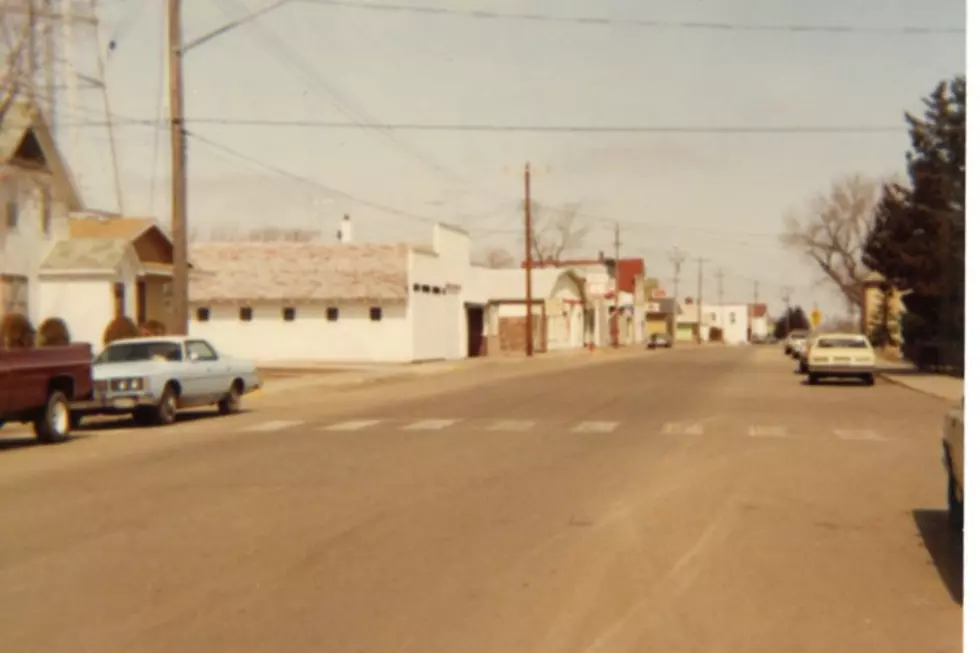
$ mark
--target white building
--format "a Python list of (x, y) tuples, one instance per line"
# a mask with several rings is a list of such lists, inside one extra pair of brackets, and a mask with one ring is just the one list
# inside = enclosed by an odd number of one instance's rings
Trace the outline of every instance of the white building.
[(702, 313), (701, 336), (703, 341), (708, 342), (713, 328), (719, 331), (724, 344), (745, 344), (749, 342), (749, 309), (747, 304), (726, 304), (722, 305), (708, 304), (702, 304)]
[(156, 319), (166, 323), (168, 314), (164, 290), (171, 276), (172, 244), (153, 219), (131, 219), (79, 212), (83, 206), (67, 165), (61, 157), (42, 116), (27, 103), (16, 102), (0, 108), (0, 186), (4, 211), (0, 225), (0, 313), (19, 313), (28, 317), (36, 328), (47, 318), (59, 318), (66, 322), (74, 342), (90, 342), (95, 350), (100, 349), (105, 328), (116, 315), (126, 315), (138, 322)]
[(752, 339), (762, 339), (769, 335), (771, 322), (766, 304), (757, 303), (749, 305), (750, 321), (750, 333)]
[(189, 331), (194, 335), (207, 338), (225, 352), (262, 361), (403, 362), (464, 358), (469, 351), (469, 330), (483, 331), (483, 318), (466, 311), (463, 293), (469, 274), (470, 242), (467, 233), (446, 225), (435, 225), (432, 247), (417, 247), (405, 244), (359, 244), (351, 242), (350, 220), (341, 228), (342, 243), (246, 242), (196, 244), (190, 254), (196, 270), (191, 276)]

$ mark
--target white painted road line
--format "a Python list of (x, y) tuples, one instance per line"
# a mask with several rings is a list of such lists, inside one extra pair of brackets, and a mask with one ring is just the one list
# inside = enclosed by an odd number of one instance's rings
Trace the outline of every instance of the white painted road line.
[(354, 420), (337, 423), (319, 429), (325, 431), (356, 431), (365, 429), (379, 424), (382, 420)]
[(459, 421), (454, 419), (432, 419), (430, 420), (423, 420), (415, 422), (404, 427), (402, 430), (440, 430), (449, 426)]
[(790, 437), (784, 427), (780, 426), (751, 426), (747, 434), (752, 437), (784, 438)]
[(619, 424), (618, 422), (596, 421), (587, 421), (577, 424), (571, 431), (576, 432), (609, 433), (615, 431)]
[(305, 422), (302, 421), (290, 420), (273, 420), (246, 427), (242, 430), (252, 432), (268, 432), (277, 431), (301, 425)]
[(885, 438), (872, 429), (835, 429), (834, 433), (836, 437), (842, 440), (853, 441), (883, 441), (887, 438)]
[(501, 420), (494, 423), (487, 428), (487, 430), (494, 431), (525, 431), (529, 430), (534, 426), (535, 422), (530, 420)]
[(703, 435), (703, 425), (699, 423), (681, 422), (671, 422), (663, 425), (660, 433), (667, 435), (689, 435), (694, 436), (699, 435)]

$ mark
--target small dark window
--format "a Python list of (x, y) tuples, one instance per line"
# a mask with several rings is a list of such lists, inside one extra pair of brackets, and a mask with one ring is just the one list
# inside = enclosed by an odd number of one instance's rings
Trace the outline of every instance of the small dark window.
[(421, 288), (421, 285), (417, 283), (415, 284), (413, 284), (413, 291), (415, 292), (419, 292)]
[(199, 307), (196, 311), (196, 317), (198, 322), (205, 322), (209, 321), (210, 317), (210, 311), (209, 307)]
[(433, 287), (432, 290), (433, 294), (440, 294), (442, 293), (442, 289), (438, 287)]
[(247, 322), (252, 321), (253, 316), (253, 312), (251, 307), (241, 307), (239, 311), (239, 317), (240, 321)]
[(339, 318), (339, 309), (336, 307), (328, 307), (326, 310), (326, 319), (329, 321), (337, 321)]
[(296, 309), (292, 307), (285, 307), (282, 311), (283, 320), (289, 322), (294, 321), (296, 316)]
[(379, 307), (371, 307), (369, 312), (371, 321), (380, 321), (382, 318), (382, 309)]

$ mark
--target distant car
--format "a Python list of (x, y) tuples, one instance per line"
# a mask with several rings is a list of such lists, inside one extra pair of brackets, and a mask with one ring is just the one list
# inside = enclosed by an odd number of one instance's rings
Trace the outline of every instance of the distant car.
[(647, 346), (648, 349), (665, 348), (672, 348), (672, 340), (668, 333), (656, 333), (651, 335), (648, 341)]
[(964, 439), (964, 398), (959, 403), (951, 408), (944, 417), (942, 433), (942, 443), (944, 455), (944, 463), (947, 473), (947, 496), (950, 526), (955, 530), (962, 530), (964, 521), (965, 487), (964, 462), (965, 458)]
[(794, 330), (788, 334), (784, 342), (784, 350), (787, 355), (791, 355), (795, 357), (798, 355), (799, 347), (804, 344), (810, 333), (806, 330)]
[(806, 361), (808, 380), (812, 386), (825, 378), (859, 378), (867, 385), (873, 385), (875, 381), (876, 359), (871, 343), (863, 334), (825, 333), (815, 337), (810, 345)]
[(114, 341), (95, 358), (93, 399), (80, 407), (84, 414), (131, 414), (137, 423), (169, 425), (175, 421), (179, 409), (216, 404), (221, 415), (237, 412), (243, 395), (259, 388), (261, 384), (254, 362), (235, 359), (221, 354), (206, 340), (188, 337), (145, 337)]

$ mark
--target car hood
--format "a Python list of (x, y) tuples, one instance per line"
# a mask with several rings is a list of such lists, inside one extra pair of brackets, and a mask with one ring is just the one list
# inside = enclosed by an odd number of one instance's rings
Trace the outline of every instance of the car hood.
[(96, 380), (106, 380), (112, 378), (139, 377), (153, 374), (171, 364), (166, 362), (148, 361), (133, 361), (129, 362), (98, 363), (93, 366), (93, 378)]

